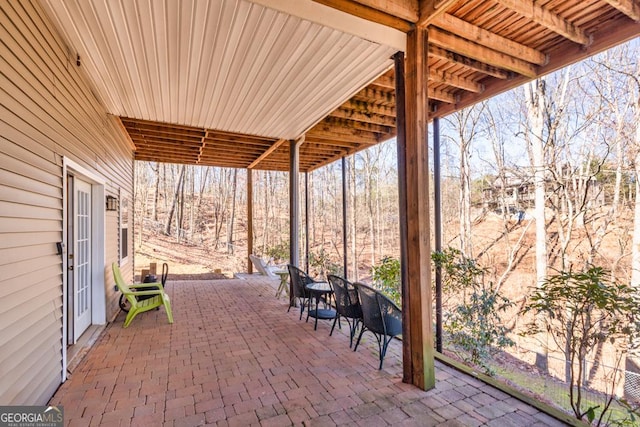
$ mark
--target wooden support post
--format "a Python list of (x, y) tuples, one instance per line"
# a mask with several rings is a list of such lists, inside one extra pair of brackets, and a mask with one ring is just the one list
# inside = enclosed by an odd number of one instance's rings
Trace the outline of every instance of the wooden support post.
[[(299, 267), (299, 226), (300, 218), (299, 195), (299, 150), (300, 146), (304, 141), (304, 136), (298, 139), (290, 141), (290, 186), (289, 190), (290, 212), (290, 264)], [(295, 306), (295, 300), (292, 285), (293, 280), (290, 280), (290, 306)]]
[(309, 225), (310, 221), (309, 218), (310, 202), (309, 191), (308, 172), (305, 172), (304, 176), (305, 178), (305, 271), (309, 272)]
[(343, 236), (343, 252), (344, 274), (344, 278), (347, 279), (348, 275), (347, 238), (347, 187), (346, 164), (346, 158), (342, 156), (342, 210), (343, 228), (342, 232)]
[[(397, 151), (398, 173), (399, 213), (400, 257), (402, 304), (403, 336), (409, 337), (411, 333), (410, 322), (407, 299), (408, 292), (407, 287), (407, 225), (406, 216), (407, 212), (406, 175), (406, 142), (405, 85), (405, 57), (403, 52), (397, 52), (394, 57), (395, 65), (396, 93)], [(408, 338), (406, 344), (403, 339), (403, 382), (407, 383), (411, 383), (412, 379), (411, 358), (411, 349)]]
[[(441, 204), (441, 178), (440, 155), (440, 133), (439, 118), (433, 118), (433, 130), (434, 192), (434, 241), (435, 251), (442, 252), (442, 227)], [(442, 308), (442, 268), (436, 265), (435, 272), (435, 277), (436, 335), (436, 350), (442, 354), (443, 337)]]
[(253, 178), (252, 180), (253, 173), (252, 169), (247, 169), (247, 237), (247, 261), (248, 265), (247, 270), (249, 274), (253, 274), (253, 265), (249, 257), (249, 255), (253, 254), (253, 186)]
[(430, 247), (428, 146), (426, 138), (428, 105), (427, 100), (427, 62), (428, 42), (426, 29), (418, 27), (407, 33), (407, 58), (405, 71), (404, 55), (400, 53), (395, 55), (396, 74), (396, 99), (398, 104), (404, 101), (404, 112), (397, 104), (398, 154), (398, 166), (400, 193), (401, 250), (403, 307), (403, 380), (425, 390), (435, 387), (434, 354), (432, 324)]

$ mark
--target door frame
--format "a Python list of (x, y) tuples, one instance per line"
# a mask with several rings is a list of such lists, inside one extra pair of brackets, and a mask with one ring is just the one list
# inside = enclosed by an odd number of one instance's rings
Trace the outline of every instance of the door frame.
[(68, 221), (72, 212), (68, 212), (68, 176), (72, 175), (91, 184), (92, 191), (91, 208), (92, 221), (91, 228), (92, 235), (91, 254), (92, 271), (91, 275), (92, 307), (92, 324), (101, 325), (106, 324), (105, 251), (105, 189), (106, 179), (68, 158), (63, 156), (63, 168), (62, 172), (63, 188), (63, 201), (62, 240), (63, 244), (62, 265), (62, 383), (67, 379), (68, 311), (68, 244)]

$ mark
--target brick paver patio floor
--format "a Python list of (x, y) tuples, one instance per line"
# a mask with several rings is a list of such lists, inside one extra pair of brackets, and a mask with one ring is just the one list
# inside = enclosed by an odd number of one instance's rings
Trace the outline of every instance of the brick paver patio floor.
[(229, 280), (168, 282), (167, 288), (172, 300), (175, 323), (168, 325), (164, 310), (140, 314), (127, 329), (122, 329), (123, 313), (105, 329), (99, 340), (56, 393), (49, 403), (64, 406), (66, 424), (70, 426), (106, 425), (177, 426), (217, 425), (226, 426), (310, 426), (363, 425), (369, 427), (389, 425), (444, 426), (555, 426), (563, 424), (547, 415), (471, 377), (438, 363), (436, 389), (425, 392), (401, 382), (401, 342), (392, 342), (382, 371), (377, 370), (377, 346), (374, 337), (366, 333), (357, 352), (349, 350), (348, 326), (329, 337), (330, 321), (320, 321), (316, 332), (312, 322), (299, 321), (297, 308), (287, 313), (287, 301), (274, 298), (276, 281), (253, 278)]

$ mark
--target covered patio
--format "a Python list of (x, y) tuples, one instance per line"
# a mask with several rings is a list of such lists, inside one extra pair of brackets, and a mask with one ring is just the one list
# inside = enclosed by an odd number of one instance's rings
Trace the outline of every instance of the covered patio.
[[(429, 122), (640, 35), (640, 14), (636, 0), (251, 0), (183, 1), (37, 0), (0, 3), (3, 48), (1, 181), (3, 340), (10, 343), (0, 355), (3, 368), (2, 401), (22, 404), (46, 401), (59, 384), (63, 384), (50, 402), (64, 404), (69, 424), (155, 424), (147, 416), (188, 425), (222, 421), (246, 426), (271, 410), (274, 424), (309, 420), (342, 424), (345, 416), (363, 423), (396, 423), (394, 416), (425, 424), (470, 417), (469, 422), (505, 424), (500, 417), (536, 414), (470, 378), (466, 379), (439, 365), (435, 370), (430, 256), (431, 250), (429, 149), (425, 139)], [(332, 337), (297, 321), (296, 313), (285, 314), (287, 302), (274, 300), (267, 285), (251, 282), (171, 284), (176, 324), (165, 325), (162, 311), (137, 318), (130, 329), (122, 330), (120, 321), (112, 322), (79, 367), (67, 374), (68, 350), (86, 329), (103, 327), (118, 311), (109, 263), (119, 262), (131, 279), (134, 265), (131, 222), (134, 188), (133, 163), (137, 160), (290, 172), (291, 264), (299, 264), (300, 224), (299, 176), (393, 137), (397, 137), (404, 329), (402, 349), (396, 342), (384, 372), (377, 372), (371, 351), (349, 352), (345, 336)], [(72, 224), (81, 217), (86, 227), (91, 216), (91, 252), (76, 250), (77, 243), (90, 243)], [(90, 200), (90, 215), (78, 211), (77, 200)], [(248, 213), (251, 222), (251, 172), (247, 173)], [(254, 241), (249, 224), (247, 242)]]
[(126, 330), (122, 328), (123, 313), (105, 329), (96, 343), (52, 398), (50, 404), (64, 406), (66, 425), (164, 425), (277, 426), (298, 425), (329, 426), (333, 425), (508, 426), (555, 426), (564, 424), (528, 405), (470, 376), (436, 362), (436, 387), (426, 392), (402, 381), (401, 342), (392, 342), (383, 371), (377, 371), (377, 348), (372, 336), (367, 336), (356, 353), (350, 350), (347, 326), (329, 337), (330, 323), (322, 322), (314, 332), (312, 322), (299, 321), (297, 309), (287, 313), (287, 300), (274, 298), (276, 282), (253, 274), (239, 279), (211, 281), (169, 281), (167, 288), (172, 299), (175, 324), (168, 325), (163, 309), (139, 315)]

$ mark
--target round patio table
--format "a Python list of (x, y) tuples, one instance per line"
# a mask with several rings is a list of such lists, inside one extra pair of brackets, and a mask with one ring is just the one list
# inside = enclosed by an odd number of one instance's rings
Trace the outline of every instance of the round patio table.
[[(310, 292), (311, 296), (309, 299), (309, 304), (307, 316), (307, 322), (309, 317), (315, 317), (314, 331), (317, 327), (318, 319), (334, 319), (338, 313), (333, 309), (329, 308), (319, 309), (319, 303), (323, 298), (326, 304), (333, 293), (333, 290), (330, 284), (326, 282), (315, 282), (306, 285), (305, 288)], [(315, 299), (315, 309), (311, 310), (311, 304), (313, 299)]]

